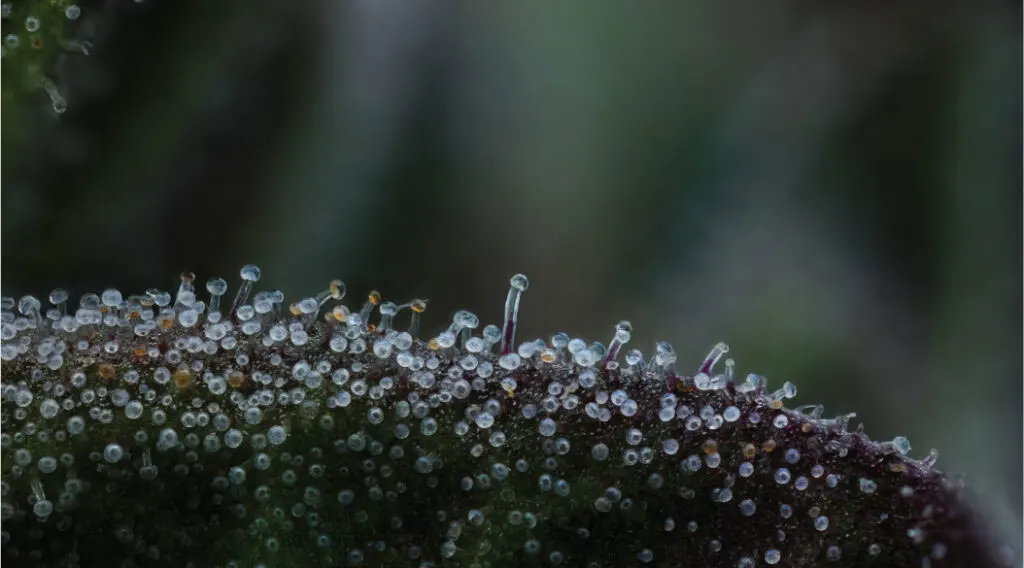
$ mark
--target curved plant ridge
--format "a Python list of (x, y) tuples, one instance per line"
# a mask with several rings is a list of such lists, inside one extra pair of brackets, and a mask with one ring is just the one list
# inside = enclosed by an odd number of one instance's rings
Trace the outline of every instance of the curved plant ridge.
[(759, 375), (738, 376), (724, 344), (716, 345), (700, 365), (678, 365), (672, 346), (661, 342), (651, 354), (627, 348), (632, 326), (620, 321), (608, 346), (556, 334), (545, 340), (516, 342), (516, 321), (528, 281), (522, 274), (512, 277), (501, 324), (483, 326), (475, 314), (460, 310), (439, 334), (422, 337), (419, 322), (427, 302), (391, 303), (375, 292), (348, 308), (343, 283), (336, 280), (320, 293), (289, 304), (279, 292), (253, 292), (261, 272), (246, 265), (239, 288), (229, 296), (227, 281), (214, 277), (199, 290), (193, 274), (183, 274), (178, 289), (126, 296), (114, 289), (82, 296), (73, 310), (63, 289), (50, 293), (47, 306), (32, 296), (2, 299), (2, 555), (15, 566), (302, 566), (430, 567), (611, 566), (1009, 566), (1013, 550), (996, 542), (965, 502), (962, 488), (935, 469), (936, 452), (914, 459), (905, 437), (879, 443), (846, 428), (851, 416), (823, 418), (821, 406), (786, 407), (797, 390), (790, 382), (773, 391)]

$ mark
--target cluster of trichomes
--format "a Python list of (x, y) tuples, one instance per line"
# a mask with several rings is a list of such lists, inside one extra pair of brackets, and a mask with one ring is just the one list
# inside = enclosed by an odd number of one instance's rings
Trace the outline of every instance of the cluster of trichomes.
[(736, 377), (731, 359), (715, 370), (728, 348), (717, 344), (693, 375), (677, 372), (675, 351), (665, 342), (648, 355), (626, 348), (632, 326), (620, 321), (608, 347), (559, 334), (514, 345), (519, 302), (529, 283), (523, 275), (512, 277), (502, 326), (484, 326), (472, 312), (459, 311), (438, 335), (421, 339), (418, 327), (427, 302), (390, 303), (374, 291), (357, 310), (340, 304), (346, 288), (339, 280), (317, 295), (287, 305), (279, 292), (252, 293), (260, 271), (251, 265), (241, 270), (242, 285), (229, 305), (225, 280), (211, 279), (199, 295), (192, 274), (184, 274), (176, 294), (154, 289), (127, 297), (115, 289), (81, 296), (77, 310), (68, 310), (68, 292), (54, 290), (47, 309), (33, 296), (2, 299), (2, 554), (17, 566), (388, 566), (582, 566), (927, 566), (1006, 565), (1010, 549), (996, 545), (964, 503), (960, 488), (933, 469), (936, 453), (913, 460), (906, 438), (877, 443), (846, 427), (850, 416), (824, 419), (821, 407), (786, 408), (782, 402), (797, 393), (790, 382), (772, 393), (761, 376)]
[(57, 59), (62, 54), (71, 53), (88, 55), (91, 48), (90, 42), (73, 39), (69, 29), (82, 17), (82, 8), (71, 0), (12, 0), (0, 4), (0, 14), (3, 38), (0, 50), (3, 60), (3, 92), (6, 99), (43, 90), (49, 98), (53, 111), (63, 113), (67, 108), (67, 102), (54, 81), (51, 73)]

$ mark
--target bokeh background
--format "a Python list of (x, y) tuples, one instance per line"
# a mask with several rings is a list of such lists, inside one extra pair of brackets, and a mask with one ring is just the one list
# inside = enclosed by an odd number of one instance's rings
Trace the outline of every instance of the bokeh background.
[(74, 291), (174, 289), (180, 270), (233, 277), (245, 262), (264, 268), (258, 289), (281, 289), (290, 297), (315, 293), (334, 277), (345, 279), (354, 305), (373, 287), (396, 301), (428, 296), (427, 329), (440, 328), (457, 308), (474, 309), (486, 323), (499, 321), (510, 274), (529, 274), (520, 338), (546, 337), (556, 330), (608, 343), (616, 321), (629, 318), (636, 328), (631, 346), (650, 352), (656, 340), (671, 340), (683, 366), (695, 367), (715, 341), (727, 340), (741, 370), (799, 384), (798, 404), (824, 402), (828, 415), (855, 411), (875, 439), (907, 435), (918, 458), (938, 447), (941, 469), (965, 474), (981, 508), (1020, 550), (1022, 495), (1021, 4), (1001, 1), (807, 2), (628, 3), (593, 0), (586, 3), (218, 0), (84, 0), (82, 17), (67, 33), (94, 42), (92, 55), (62, 57), (50, 72), (70, 105), (58, 118), (41, 89), (3, 102), (2, 293), (44, 295), (59, 285)]

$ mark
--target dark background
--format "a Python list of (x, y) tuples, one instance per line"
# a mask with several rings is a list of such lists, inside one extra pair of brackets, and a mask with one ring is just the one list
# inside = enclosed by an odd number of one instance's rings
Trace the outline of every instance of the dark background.
[(740, 371), (767, 374), (772, 388), (792, 379), (801, 388), (796, 404), (824, 402), (828, 415), (856, 411), (874, 438), (908, 435), (918, 458), (938, 447), (941, 469), (966, 473), (980, 506), (1020, 549), (1022, 485), (1021, 4), (998, 1), (623, 3), (324, 1), (108, 1), (83, 2), (84, 16), (69, 33), (95, 42), (91, 57), (62, 57), (52, 73), (70, 105), (58, 118), (39, 89), (3, 106), (2, 281), (4, 295), (45, 294), (58, 285), (79, 293), (114, 286), (133, 293), (155, 286), (174, 290), (180, 270), (229, 277), (234, 287), (241, 264), (258, 263), (264, 275), (256, 289), (282, 289), (290, 298), (314, 294), (337, 276), (347, 282), (353, 307), (372, 286), (396, 301), (428, 296), (425, 330), (438, 330), (459, 307), (498, 323), (510, 274), (525, 271), (532, 283), (523, 301), (521, 340), (562, 331), (607, 343), (619, 318), (633, 321), (633, 346), (651, 352), (655, 340), (671, 340), (684, 368), (695, 368), (715, 341), (728, 341)]

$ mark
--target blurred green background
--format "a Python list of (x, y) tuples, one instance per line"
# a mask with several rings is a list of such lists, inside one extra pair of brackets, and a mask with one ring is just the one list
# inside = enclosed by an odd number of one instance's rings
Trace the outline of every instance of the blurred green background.
[(425, 329), (438, 329), (459, 308), (473, 309), (486, 323), (499, 321), (509, 275), (524, 271), (533, 283), (523, 301), (522, 340), (562, 331), (607, 343), (620, 318), (634, 322), (633, 346), (649, 352), (656, 340), (671, 340), (684, 368), (694, 368), (715, 341), (728, 341), (740, 369), (799, 384), (798, 404), (824, 402), (828, 415), (856, 411), (873, 438), (911, 437), (914, 456), (939, 448), (941, 469), (965, 473), (981, 507), (1020, 549), (1022, 496), (1021, 4), (1000, 1), (627, 3), (593, 0), (588, 3), (210, 0), (83, 1), (83, 16), (68, 33), (94, 43), (93, 55), (60, 57), (51, 73), (70, 107), (55, 117), (42, 89), (3, 103), (2, 282), (4, 295), (45, 294), (58, 285), (80, 293), (114, 285), (128, 292), (175, 287), (181, 269), (234, 278), (244, 262), (264, 268), (258, 289), (281, 289), (291, 297), (316, 293), (337, 276), (347, 281), (352, 306), (373, 286), (395, 301), (430, 297)]

